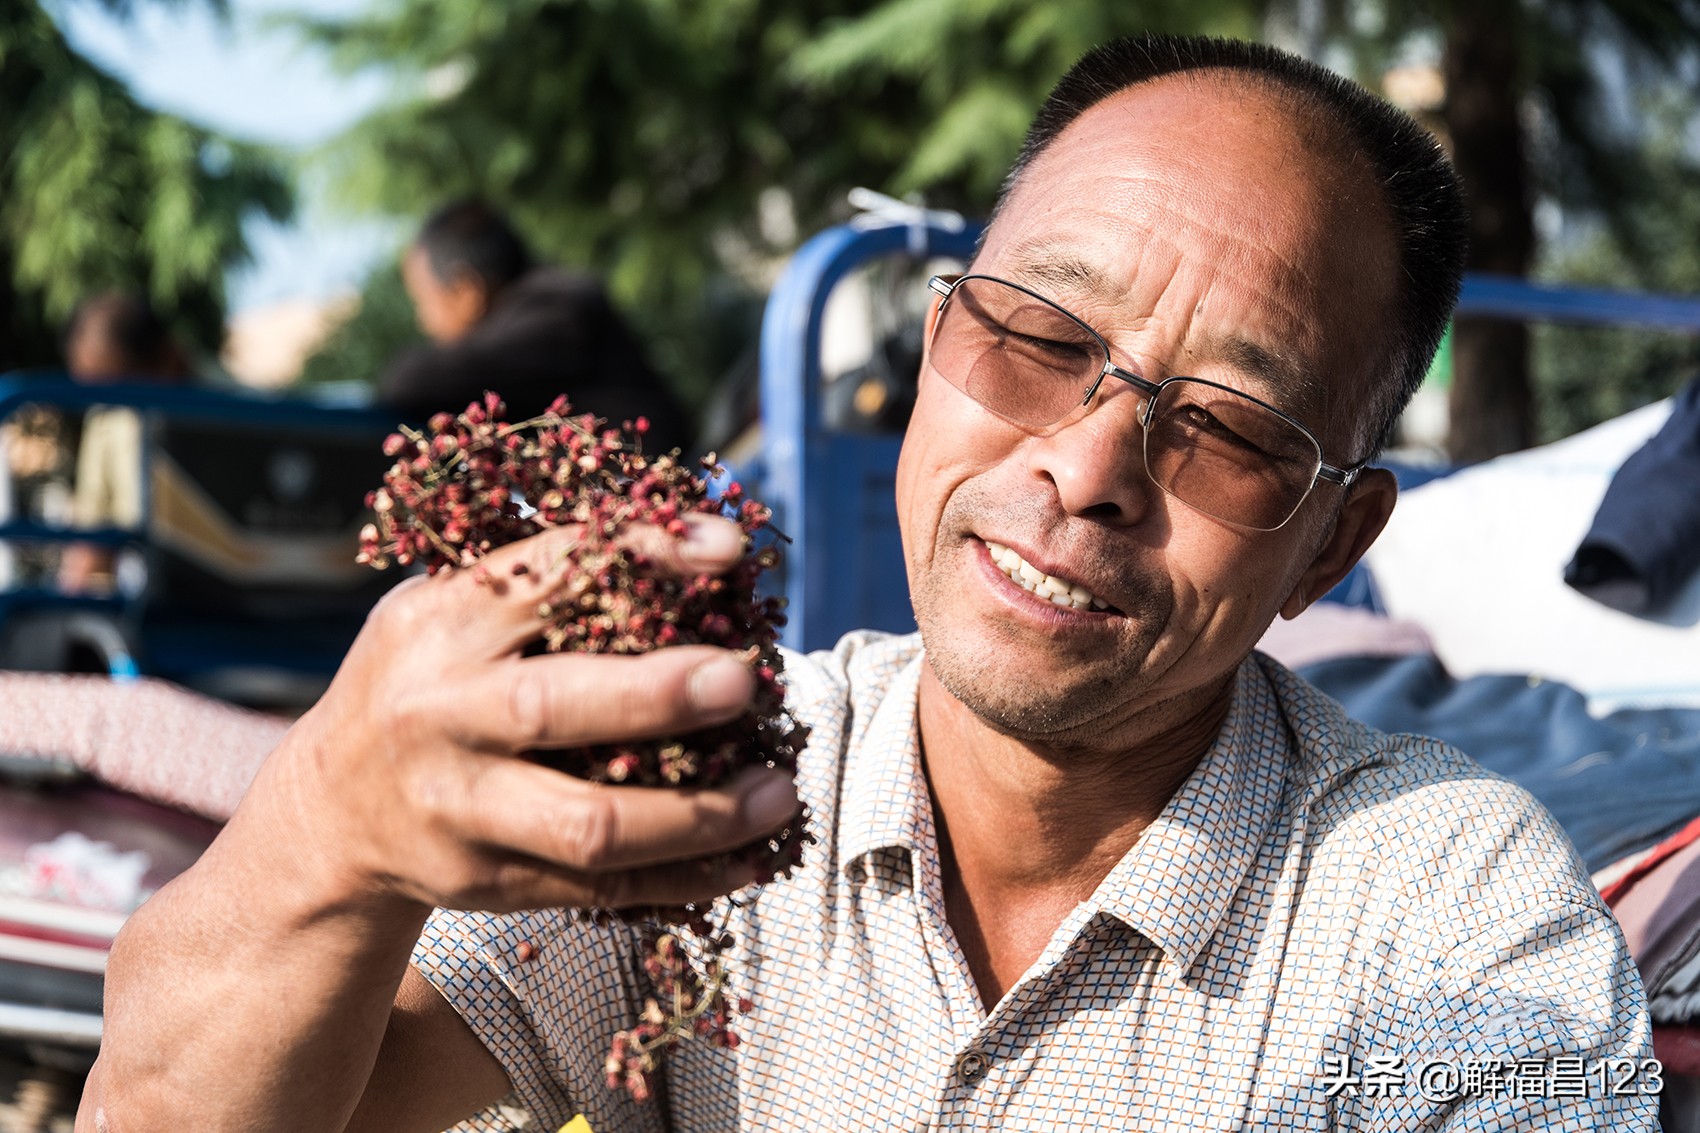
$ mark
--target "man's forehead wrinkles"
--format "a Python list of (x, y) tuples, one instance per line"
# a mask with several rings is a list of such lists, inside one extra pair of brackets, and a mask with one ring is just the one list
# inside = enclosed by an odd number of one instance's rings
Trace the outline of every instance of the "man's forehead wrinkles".
[[(1322, 383), (1314, 369), (1286, 351), (1231, 332), (1216, 332), (1204, 336), (1184, 348), (1194, 365), (1224, 365), (1249, 379), (1254, 386), (1246, 391), (1282, 406), (1297, 408), (1311, 404), (1322, 392)], [(1091, 296), (1093, 306), (1114, 305), (1131, 293), (1128, 285), (1119, 282), (1076, 249), (1057, 241), (1038, 239), (1015, 244), (1007, 258), (1009, 276), (1055, 298)], [(1158, 312), (1146, 311), (1138, 321), (1143, 324)]]

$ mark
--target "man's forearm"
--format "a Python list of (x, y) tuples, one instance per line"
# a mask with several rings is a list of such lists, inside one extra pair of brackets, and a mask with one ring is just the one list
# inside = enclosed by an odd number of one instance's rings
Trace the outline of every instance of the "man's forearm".
[(342, 1130), (365, 1089), (417, 934), (429, 910), (414, 903), (338, 891), (334, 879), (319, 876), (313, 847), (283, 845), (270, 837), (262, 807), (241, 812), (198, 866), (140, 908), (115, 943), (109, 969), (104, 1050), (90, 1081), (78, 1129), (132, 1133), (150, 1130)]
[[(454, 571), (402, 583), (377, 605), (326, 693), (273, 750), (231, 822), (200, 862), (141, 908), (115, 944), (107, 983), (107, 1034), (79, 1114), (79, 1130), (343, 1130), (359, 1104), (358, 1129), (435, 1131), (506, 1094), (507, 1073), (447, 1003), (418, 978), (397, 998), (419, 930), (431, 908), (668, 907), (705, 901), (748, 884), (757, 871), (728, 852), (774, 834), (795, 819), (799, 803), (787, 773), (751, 768), (722, 786), (694, 791), (591, 783), (522, 758), (523, 753), (699, 730), (736, 719), (749, 709), (756, 678), (739, 655), (707, 646), (679, 646), (639, 656), (524, 655), (538, 632), (537, 606), (558, 592), (578, 532), (563, 527), (488, 555), (488, 572)], [(725, 520), (697, 517), (682, 538), (647, 529), (646, 557), (676, 574), (722, 569), (744, 551), (741, 533)]]

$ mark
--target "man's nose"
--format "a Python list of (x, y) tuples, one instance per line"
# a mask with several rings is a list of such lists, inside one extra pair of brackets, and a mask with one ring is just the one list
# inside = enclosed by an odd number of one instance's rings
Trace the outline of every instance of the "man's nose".
[(1112, 388), (1122, 383), (1106, 383), (1086, 406), (1073, 412), (1047, 434), (1035, 439), (1028, 447), (1028, 467), (1032, 474), (1053, 484), (1061, 505), (1068, 513), (1117, 525), (1132, 525), (1144, 515), (1157, 488), (1147, 476), (1143, 456), (1143, 432), (1140, 420), (1146, 401), (1134, 390)]

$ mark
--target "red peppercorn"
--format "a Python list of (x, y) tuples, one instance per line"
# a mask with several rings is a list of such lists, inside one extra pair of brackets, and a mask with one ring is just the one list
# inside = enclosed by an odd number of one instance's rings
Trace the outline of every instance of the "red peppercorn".
[[(780, 601), (756, 596), (758, 577), (779, 562), (776, 548), (754, 543), (770, 514), (733, 483), (718, 501), (677, 452), (651, 456), (640, 447), (649, 422), (639, 417), (625, 435), (588, 415), (572, 416), (566, 398), (558, 398), (542, 417), (505, 424), (501, 400), (491, 393), (458, 415), (437, 414), (425, 434), (406, 429), (385, 439), (385, 453), (397, 459), (382, 487), (367, 497), (376, 519), (361, 532), (359, 559), (376, 567), (421, 561), (432, 574), (457, 568), (485, 572), (479, 561), (491, 550), (556, 526), (577, 526), (581, 536), (570, 559), (561, 564), (513, 564), (516, 578), (537, 568), (557, 577), (560, 585), (538, 604), (539, 638), (549, 650), (631, 654), (679, 644), (713, 644), (741, 652), (757, 678), (751, 709), (739, 720), (689, 735), (539, 754), (541, 762), (600, 781), (658, 786), (715, 786), (755, 763), (793, 771), (807, 732), (785, 712), (777, 639), (783, 616)], [(632, 1028), (615, 1035), (605, 1067), (607, 1082), (641, 1101), (649, 1098), (666, 1050), (690, 1036), (733, 1050), (725, 959), (735, 943), (703, 906), (659, 911), (641, 927), (645, 971), (656, 993)], [(628, 527), (646, 523), (679, 537), (688, 514), (724, 514), (743, 530), (749, 551), (722, 576), (672, 577), (618, 544)], [(764, 880), (783, 875), (796, 867), (810, 838), (801, 813), (788, 831), (738, 853)], [(697, 940), (695, 961), (663, 921), (687, 927)], [(523, 940), (514, 951), (521, 963), (536, 957), (536, 944)], [(710, 476), (724, 475), (712, 453), (699, 467)], [(522, 518), (516, 497), (535, 509)]]

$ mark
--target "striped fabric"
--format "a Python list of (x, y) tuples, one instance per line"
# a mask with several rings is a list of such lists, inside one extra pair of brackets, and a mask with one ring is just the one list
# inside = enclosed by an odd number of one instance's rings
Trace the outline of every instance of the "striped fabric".
[[(755, 999), (736, 1053), (690, 1044), (674, 1053), (663, 1098), (642, 1107), (604, 1089), (599, 1070), (611, 1034), (627, 1024), (645, 988), (628, 932), (595, 927), (559, 910), (504, 916), (440, 912), (422, 935), (414, 960), (506, 1067), (533, 1128), (551, 1133), (581, 1110), (596, 1133), (660, 1130), (1301, 1130), (1655, 1129), (1656, 1085), (1643, 991), (1616, 927), (1558, 828), (1530, 796), (1434, 741), (1381, 735), (1348, 721), (1335, 704), (1261, 654), (1244, 664), (1220, 739), (1133, 849), (1056, 931), (1041, 959), (987, 1014), (945, 917), (935, 828), (916, 739), (919, 639), (857, 633), (829, 653), (789, 659), (792, 707), (814, 728), (800, 781), (820, 838), (803, 870), (736, 913), (738, 991)], [(513, 1123), (482, 1115), (462, 1129), (511, 1130)]]

